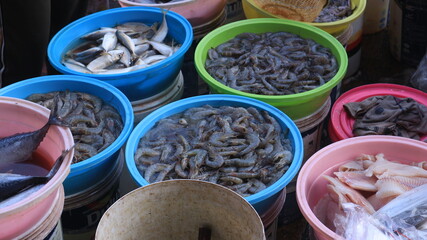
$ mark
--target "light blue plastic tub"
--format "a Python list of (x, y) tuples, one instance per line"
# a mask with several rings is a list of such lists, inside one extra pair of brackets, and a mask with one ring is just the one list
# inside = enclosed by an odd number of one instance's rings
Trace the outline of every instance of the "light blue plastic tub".
[(281, 192), (286, 186), (296, 175), (301, 167), (303, 155), (303, 144), (301, 135), (297, 127), (291, 119), (284, 113), (278, 109), (268, 104), (258, 100), (242, 96), (232, 95), (214, 94), (216, 95), (204, 95), (183, 99), (166, 105), (156, 110), (143, 119), (134, 129), (131, 134), (126, 145), (125, 154), (126, 164), (131, 175), (135, 182), (140, 186), (144, 186), (149, 184), (139, 172), (136, 166), (134, 158), (134, 154), (138, 146), (139, 141), (159, 120), (193, 107), (199, 107), (207, 104), (215, 107), (222, 106), (229, 106), (254, 107), (258, 109), (265, 110), (280, 123), (282, 129), (289, 129), (286, 137), (290, 139), (293, 149), (294, 158), (291, 165), (284, 175), (276, 182), (262, 191), (245, 198), (257, 211), (261, 215), (267, 211), (274, 203), (279, 196)]
[(109, 172), (116, 164), (121, 148), (127, 140), (133, 129), (134, 116), (131, 104), (127, 97), (123, 93), (113, 86), (97, 79), (79, 76), (65, 75), (53, 75), (33, 78), (15, 83), (0, 89), (0, 96), (6, 96), (24, 99), (34, 93), (45, 93), (55, 91), (63, 91), (65, 90), (85, 92), (99, 97), (109, 104), (116, 108), (122, 117), (124, 127), (118, 138), (107, 148), (93, 157), (71, 165), (70, 173), (63, 183), (66, 196), (78, 193), (96, 184), (105, 177), (105, 174)]
[(171, 85), (181, 69), (185, 54), (191, 46), (193, 39), (193, 32), (191, 24), (182, 16), (169, 10), (166, 15), (166, 20), (168, 24), (168, 36), (174, 39), (182, 45), (179, 50), (169, 57), (158, 63), (146, 68), (126, 73), (116, 74), (87, 74), (74, 71), (62, 65), (61, 61), (65, 53), (83, 42), (79, 37), (90, 32), (97, 30), (101, 27), (112, 27), (127, 22), (142, 22), (148, 25), (151, 25), (156, 22), (162, 23), (163, 15), (162, 9), (151, 7), (128, 7), (124, 8), (117, 8), (101, 11), (81, 18), (71, 23), (59, 31), (52, 39), (49, 44), (47, 52), (48, 58), (53, 67), (61, 73), (95, 78), (109, 83), (121, 90), (131, 101), (135, 101), (149, 97), (158, 93)]

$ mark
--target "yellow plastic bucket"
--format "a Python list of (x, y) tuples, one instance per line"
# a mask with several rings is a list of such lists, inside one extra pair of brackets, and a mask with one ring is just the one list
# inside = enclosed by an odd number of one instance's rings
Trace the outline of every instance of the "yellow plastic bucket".
[[(331, 34), (335, 34), (343, 31), (349, 27), (351, 23), (355, 21), (359, 16), (363, 14), (366, 6), (366, 0), (351, 0), (351, 7), (353, 10), (352, 14), (346, 18), (337, 21), (324, 23), (320, 23), (306, 22), (308, 24), (319, 28)], [(252, 0), (242, 0), (242, 5), (246, 18), (250, 19), (251, 18), (282, 18), (266, 11), (260, 7)]]

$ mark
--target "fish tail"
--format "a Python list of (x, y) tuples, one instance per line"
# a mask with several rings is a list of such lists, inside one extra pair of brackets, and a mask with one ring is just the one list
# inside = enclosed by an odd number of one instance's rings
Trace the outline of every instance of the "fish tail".
[(71, 148), (67, 149), (62, 151), (61, 155), (57, 158), (53, 166), (49, 172), (46, 176), (47, 180), (50, 180), (56, 173), (59, 169), (63, 162), (66, 156), (75, 146), (74, 144)]
[(70, 127), (70, 123), (69, 125), (66, 121), (63, 120), (59, 117), (55, 116), (51, 116), (49, 119), (48, 123), (51, 125), (55, 125), (65, 127)]

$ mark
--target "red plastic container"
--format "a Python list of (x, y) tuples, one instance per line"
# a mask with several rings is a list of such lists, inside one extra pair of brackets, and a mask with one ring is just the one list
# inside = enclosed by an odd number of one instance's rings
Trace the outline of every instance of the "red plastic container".
[[(353, 128), (354, 120), (346, 111), (343, 106), (347, 103), (352, 102), (360, 102), (370, 97), (384, 95), (392, 95), (401, 98), (411, 98), (427, 107), (427, 94), (414, 88), (396, 84), (385, 84), (379, 83), (377, 84), (370, 84), (357, 87), (346, 92), (340, 96), (332, 106), (330, 118), (328, 125), (328, 130), (329, 138), (334, 142), (348, 138), (354, 137), (352, 132)], [(421, 137), (421, 140), (427, 140), (427, 135)]]

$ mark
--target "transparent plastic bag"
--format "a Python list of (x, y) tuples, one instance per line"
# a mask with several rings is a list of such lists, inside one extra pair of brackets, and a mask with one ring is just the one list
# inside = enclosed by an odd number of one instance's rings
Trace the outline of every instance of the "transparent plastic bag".
[(386, 239), (405, 240), (416, 240), (427, 239), (427, 184), (411, 190), (402, 194), (388, 203), (372, 215), (370, 215), (361, 207), (352, 203), (343, 204), (344, 215), (335, 217), (334, 224), (336, 229), (336, 233), (342, 236), (346, 239), (357, 240), (375, 239), (378, 240)]
[(421, 60), (416, 70), (412, 76), (411, 75), (410, 83), (413, 87), (420, 90), (424, 92), (427, 92), (427, 51)]
[(358, 205), (351, 203), (346, 203), (342, 205), (345, 215), (337, 215), (334, 221), (335, 228), (336, 228), (335, 232), (346, 239), (350, 240), (366, 240), (368, 239), (383, 240), (394, 239), (390, 237), (393, 233), (389, 232), (386, 226), (378, 219), (367, 213), (363, 208)]

